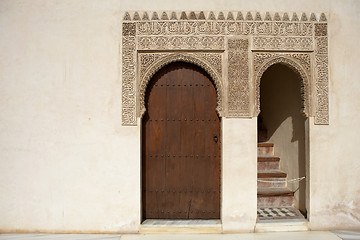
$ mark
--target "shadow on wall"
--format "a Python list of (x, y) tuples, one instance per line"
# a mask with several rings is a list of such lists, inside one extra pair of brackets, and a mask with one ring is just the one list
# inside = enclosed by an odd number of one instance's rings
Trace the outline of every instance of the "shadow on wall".
[[(287, 66), (280, 64), (275, 64), (267, 69), (264, 73), (261, 79), (260, 92), (260, 106), (261, 110), (259, 118), (261, 118), (264, 126), (267, 130), (266, 142), (271, 142), (275, 144), (275, 154), (280, 157), (281, 169), (287, 173), (289, 179), (305, 176), (306, 172), (305, 165), (305, 118), (302, 111), (301, 81), (298, 77), (297, 73)], [(295, 192), (296, 205), (304, 214), (306, 211), (305, 203), (306, 199), (306, 183), (304, 180), (298, 184), (292, 184), (287, 186)]]

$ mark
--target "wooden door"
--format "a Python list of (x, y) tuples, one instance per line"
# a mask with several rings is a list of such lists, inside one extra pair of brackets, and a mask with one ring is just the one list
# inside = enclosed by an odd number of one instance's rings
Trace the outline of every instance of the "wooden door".
[(142, 120), (142, 132), (143, 136), (142, 147), (142, 183), (143, 219), (220, 219), (220, 175), (221, 168), (220, 119), (216, 113), (217, 99), (216, 90), (208, 74), (200, 68), (191, 64), (180, 62), (176, 62), (166, 66), (155, 75), (148, 86), (146, 98), (147, 111)]

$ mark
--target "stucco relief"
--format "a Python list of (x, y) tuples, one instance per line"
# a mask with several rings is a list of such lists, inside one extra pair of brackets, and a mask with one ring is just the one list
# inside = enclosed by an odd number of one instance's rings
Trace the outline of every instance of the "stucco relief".
[(253, 40), (253, 50), (291, 50), (296, 51), (300, 50), (307, 51), (311, 51), (313, 48), (313, 38), (311, 37), (275, 37), (269, 36), (271, 37), (254, 37)]
[(255, 111), (254, 115), (257, 116), (260, 112), (260, 86), (261, 78), (264, 72), (271, 66), (278, 63), (287, 65), (294, 70), (298, 75), (301, 82), (301, 86), (303, 106), (303, 112), (307, 117), (311, 116), (311, 86), (309, 82), (311, 72), (310, 53), (295, 53), (297, 54), (289, 53), (255, 53), (253, 58), (254, 70), (254, 79), (256, 91), (255, 98)]
[(250, 100), (249, 63), (249, 39), (228, 39), (228, 117), (250, 117), (249, 106)]
[(144, 50), (150, 49), (157, 50), (161, 50), (165, 49), (169, 50), (178, 49), (224, 49), (224, 43), (225, 41), (223, 36), (143, 36), (138, 38), (138, 45), (139, 49)]
[[(201, 12), (143, 12), (125, 13), (122, 25), (122, 91), (123, 125), (136, 125), (144, 110), (144, 95), (147, 84), (153, 74), (163, 66), (172, 61), (188, 61), (203, 67), (213, 78), (216, 84), (218, 95), (218, 111), (225, 117), (252, 117), (257, 115), (259, 110), (258, 97), (259, 97), (258, 86), (262, 73), (272, 64), (279, 63), (287, 64), (298, 72), (302, 79), (303, 88), (304, 111), (306, 115), (315, 117), (315, 124), (328, 124), (328, 44), (326, 15), (288, 13), (230, 12)], [(255, 106), (255, 111), (250, 110)], [(249, 59), (253, 56), (253, 62)], [(253, 83), (250, 76), (254, 78)]]
[(314, 77), (316, 85), (316, 95), (317, 101), (316, 100), (315, 124), (329, 124), (329, 102), (328, 98), (329, 90), (328, 81), (329, 83), (328, 77), (329, 79), (328, 70), (328, 38), (323, 36), (319, 37), (315, 37), (316, 48), (315, 53), (315, 64)]
[(217, 111), (219, 116), (223, 116), (223, 108), (222, 104), (223, 94), (222, 71), (222, 58), (221, 53), (183, 53), (179, 54), (175, 53), (139, 53), (140, 65), (140, 72), (139, 99), (140, 107), (139, 111), (141, 117), (146, 110), (145, 107), (145, 95), (147, 86), (152, 76), (159, 70), (166, 65), (172, 62), (180, 61), (192, 63), (204, 69), (211, 77), (215, 84), (217, 92)]

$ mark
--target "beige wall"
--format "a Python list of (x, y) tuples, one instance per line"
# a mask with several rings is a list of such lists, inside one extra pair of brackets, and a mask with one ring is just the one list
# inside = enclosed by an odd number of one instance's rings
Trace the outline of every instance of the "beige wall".
[[(121, 127), (121, 59), (120, 55), (121, 19), (126, 10), (210, 10), (222, 8), (226, 10), (327, 12), (329, 16), (330, 49), (330, 126), (313, 125), (313, 118), (309, 119), (310, 157), (310, 198), (309, 218), (312, 229), (345, 228), (360, 228), (360, 186), (359, 181), (360, 163), (357, 159), (357, 138), (360, 131), (360, 100), (360, 84), (358, 73), (360, 51), (356, 44), (360, 34), (356, 27), (360, 24), (358, 13), (360, 6), (359, 1), (291, 1), (249, 1), (245, 0), (217, 1), (200, 1), (186, 0), (179, 2), (167, 1), (119, 0), (72, 0), (62, 1), (48, 0), (1, 0), (0, 5), (0, 117), (0, 216), (0, 231), (116, 232), (136, 232), (140, 227), (140, 127)], [(224, 231), (252, 231), (254, 226), (256, 198), (256, 119), (223, 119), (223, 196), (222, 215)], [(243, 147), (236, 148), (237, 143)]]

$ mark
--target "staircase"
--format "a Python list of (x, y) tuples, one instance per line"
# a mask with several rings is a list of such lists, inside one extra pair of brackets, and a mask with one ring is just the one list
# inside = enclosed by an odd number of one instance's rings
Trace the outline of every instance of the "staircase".
[[(295, 202), (294, 197), (294, 192), (287, 188), (287, 174), (280, 170), (280, 158), (275, 156), (274, 155), (274, 144), (270, 143), (258, 143), (258, 186), (257, 193), (258, 215), (259, 219), (294, 218), (304, 218), (301, 214), (294, 206)], [(280, 213), (281, 217), (276, 214), (275, 211)], [(285, 213), (287, 211), (295, 213)]]

